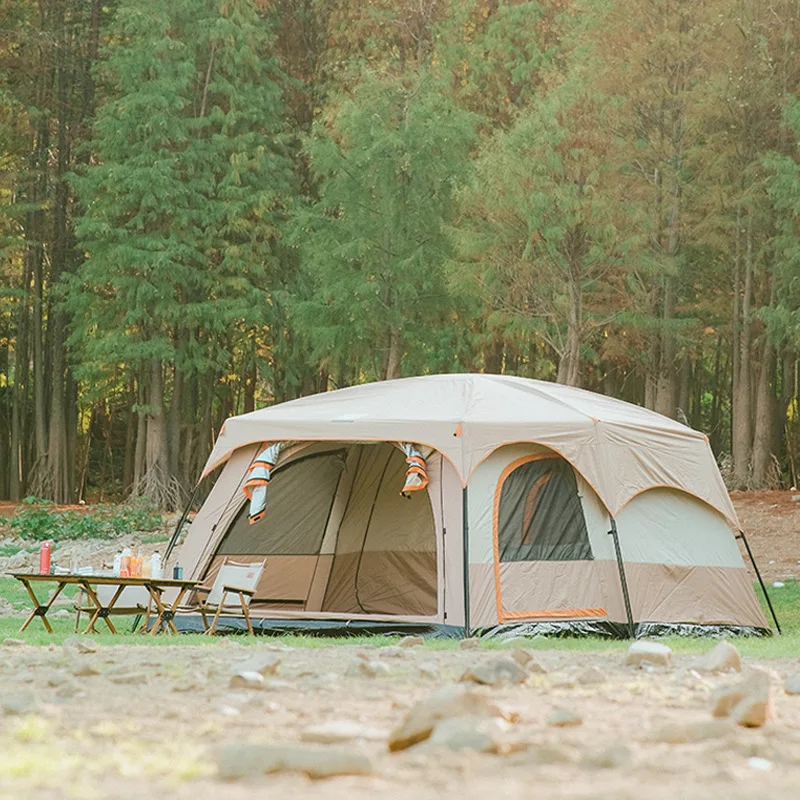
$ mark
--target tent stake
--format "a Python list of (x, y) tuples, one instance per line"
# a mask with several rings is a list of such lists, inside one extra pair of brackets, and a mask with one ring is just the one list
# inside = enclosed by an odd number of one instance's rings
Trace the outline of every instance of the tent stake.
[(756, 562), (754, 558), (747, 539), (743, 530), (739, 530), (739, 534), (736, 538), (742, 540), (744, 544), (760, 585), (765, 597), (773, 619), (775, 623), (778, 634), (782, 633), (777, 616)]
[(468, 513), (468, 490), (465, 485), (462, 491), (462, 514), (463, 536), (463, 570), (464, 594), (465, 624), (464, 622), (465, 637), (469, 638), (471, 634), (470, 623), (470, 603), (469, 580), (469, 536)]
[(613, 538), (624, 601), (628, 625), (630, 639), (635, 639), (635, 629), (631, 607), (627, 583), (619, 540), (616, 522), (613, 516), (609, 516), (612, 529), (608, 532)]
[(178, 522), (175, 530), (170, 540), (163, 560), (165, 570), (167, 562), (177, 542), (183, 526), (189, 514), (196, 495), (201, 482), (200, 480), (194, 487), (182, 514)]

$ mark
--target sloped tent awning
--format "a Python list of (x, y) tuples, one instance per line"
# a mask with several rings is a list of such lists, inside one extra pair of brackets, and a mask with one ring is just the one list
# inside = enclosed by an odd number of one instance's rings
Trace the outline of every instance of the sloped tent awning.
[(236, 449), (249, 444), (276, 441), (388, 441), (413, 442), (435, 448), (451, 461), (465, 486), (477, 465), (498, 447), (517, 442), (534, 442), (553, 450), (569, 461), (593, 488), (612, 516), (638, 494), (652, 487), (672, 487), (686, 492), (712, 505), (738, 529), (738, 519), (705, 435), (661, 415), (628, 403), (583, 390), (552, 383), (508, 376), (477, 374), (450, 374), (417, 377), (356, 386), (290, 401), (227, 419), (204, 469), (204, 476), (227, 460)]

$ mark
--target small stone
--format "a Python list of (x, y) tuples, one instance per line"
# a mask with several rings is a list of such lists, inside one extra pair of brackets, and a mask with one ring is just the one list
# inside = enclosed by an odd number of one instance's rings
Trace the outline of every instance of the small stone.
[(697, 668), (700, 672), (709, 672), (714, 673), (734, 671), (741, 672), (742, 668), (740, 655), (737, 649), (728, 642), (723, 640), (716, 645), (709, 653), (704, 656)]
[(418, 669), (421, 676), (430, 679), (439, 679), (439, 671), (437, 666), (433, 663), (426, 662), (418, 665)]
[(784, 690), (787, 695), (800, 695), (800, 674), (799, 674), (788, 677), (784, 686)]
[(525, 754), (524, 761), (531, 762), (537, 765), (557, 765), (575, 763), (578, 759), (577, 753), (573, 750), (557, 744), (549, 743), (546, 742), (529, 747)]
[(391, 672), (390, 668), (383, 662), (376, 660), (367, 660), (363, 658), (355, 658), (348, 667), (346, 674), (351, 677), (367, 677), (371, 678), (388, 676)]
[(90, 661), (88, 661), (83, 663), (74, 665), (70, 670), (72, 675), (76, 677), (90, 677), (100, 675), (101, 671)]
[(83, 636), (71, 636), (64, 640), (62, 647), (75, 653), (80, 654), (87, 654), (97, 652), (97, 645), (95, 641), (89, 637)]
[(410, 647), (423, 646), (425, 642), (424, 637), (418, 636), (409, 635), (409, 636), (402, 637), (398, 643), (398, 647)]
[(406, 658), (408, 655), (405, 650), (397, 646), (387, 646), (379, 648), (379, 655), (384, 658)]
[(463, 650), (476, 649), (480, 647), (480, 639), (475, 637), (471, 638), (466, 638), (461, 641), (459, 647)]
[(582, 724), (583, 717), (565, 708), (556, 708), (551, 714), (548, 719), (548, 725), (555, 727), (567, 727), (578, 726)]
[(368, 755), (356, 749), (309, 744), (297, 745), (282, 745), (230, 743), (223, 748), (219, 760), (218, 774), (222, 780), (233, 780), (277, 772), (302, 772), (312, 778), (322, 778), (337, 775), (366, 775), (375, 771), (372, 762)]
[(356, 740), (373, 741), (384, 741), (388, 739), (389, 730), (365, 725), (360, 723), (348, 721), (333, 721), (309, 727), (302, 732), (300, 737), (302, 741), (331, 744)]
[(521, 684), (529, 677), (530, 672), (512, 658), (504, 656), (486, 661), (474, 667), (468, 668), (459, 680), (463, 682), (470, 681), (481, 684), (493, 686), (499, 686), (505, 684)]
[(578, 684), (586, 686), (598, 685), (606, 682), (606, 674), (601, 670), (595, 667), (588, 667), (579, 674), (576, 679)]
[(506, 725), (500, 719), (494, 718), (489, 719), (478, 717), (460, 717), (441, 721), (437, 723), (428, 741), (433, 746), (443, 746), (455, 751), (470, 750), (478, 752), (495, 753), (499, 752), (501, 737)]
[(108, 676), (109, 680), (116, 684), (125, 685), (138, 685), (147, 683), (148, 677), (144, 672), (127, 672), (114, 674)]
[(641, 667), (648, 664), (650, 665), (667, 667), (671, 666), (671, 648), (664, 644), (642, 640), (632, 643), (628, 649), (625, 664), (628, 666), (634, 666)]
[(389, 741), (389, 750), (394, 751), (403, 750), (428, 738), (438, 723), (443, 720), (458, 717), (500, 718), (513, 722), (514, 716), (505, 711), (484, 694), (461, 685), (450, 685), (443, 688), (415, 704), (400, 725), (392, 731)]
[(759, 757), (752, 757), (748, 759), (748, 766), (752, 769), (759, 771), (770, 771), (773, 767), (773, 763), (767, 759)]
[(23, 691), (3, 696), (0, 700), (0, 707), (5, 714), (10, 715), (20, 715), (28, 713), (34, 710), (37, 706), (37, 701), (35, 695), (31, 692), (27, 691)]
[(629, 748), (625, 745), (614, 745), (593, 755), (587, 756), (584, 760), (584, 765), (591, 768), (604, 769), (619, 768), (627, 765), (632, 760), (632, 754)]
[(736, 685), (721, 687), (712, 694), (712, 716), (717, 718), (729, 716), (733, 722), (744, 727), (762, 727), (766, 722), (775, 719), (774, 696), (770, 675), (763, 670), (755, 668), (745, 680)]
[(26, 646), (27, 642), (23, 640), (15, 638), (5, 638), (2, 644), (6, 647), (15, 647)]
[(71, 614), (69, 610), (63, 608), (58, 610), (52, 615), (54, 619), (71, 619)]
[(663, 727), (654, 732), (651, 737), (652, 741), (670, 744), (683, 744), (722, 738), (731, 733), (735, 727), (728, 719), (715, 719), (715, 720), (690, 723), (671, 724)]
[(263, 677), (276, 675), (281, 662), (281, 658), (271, 652), (269, 653), (259, 653), (234, 666), (233, 670), (234, 674), (239, 674), (247, 672), (253, 672), (258, 673)]
[(229, 688), (234, 689), (247, 689), (262, 690), (264, 687), (264, 677), (260, 672), (254, 671), (242, 671), (232, 675), (229, 684)]

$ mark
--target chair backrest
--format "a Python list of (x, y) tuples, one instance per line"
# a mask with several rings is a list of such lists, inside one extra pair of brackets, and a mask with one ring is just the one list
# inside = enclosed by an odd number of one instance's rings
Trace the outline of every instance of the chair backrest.
[[(230, 561), (226, 558), (220, 568), (206, 602), (210, 605), (215, 606), (219, 604), (222, 598), (223, 588), (227, 586), (251, 591), (256, 589), (264, 569), (265, 561), (258, 563), (239, 563)], [(226, 604), (234, 605), (240, 607), (239, 595), (229, 596), (226, 600)], [(245, 602), (249, 604), (250, 597), (244, 595)]]

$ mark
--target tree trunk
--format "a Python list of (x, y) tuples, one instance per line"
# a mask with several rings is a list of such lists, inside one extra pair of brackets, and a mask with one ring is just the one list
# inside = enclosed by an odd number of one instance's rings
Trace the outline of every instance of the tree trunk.
[(773, 434), (777, 400), (772, 388), (775, 376), (775, 353), (774, 348), (765, 334), (761, 352), (760, 367), (756, 390), (755, 417), (752, 462), (752, 476), (751, 487), (755, 489), (774, 488), (774, 481), (770, 480), (773, 462)]
[(145, 467), (145, 457), (147, 429), (146, 394), (143, 379), (144, 371), (141, 366), (138, 372), (137, 387), (138, 406), (137, 417), (137, 429), (134, 462), (134, 472), (131, 495), (138, 495), (139, 487), (142, 485)]
[(174, 510), (179, 507), (180, 501), (170, 477), (167, 423), (164, 410), (164, 394), (163, 363), (158, 359), (152, 359), (149, 364), (148, 405), (144, 474), (138, 488), (138, 494), (148, 499), (159, 508)]
[(16, 319), (16, 344), (14, 362), (14, 383), (12, 393), (12, 407), (9, 462), (9, 495), (11, 500), (18, 501), (22, 500), (25, 487), (25, 465), (23, 444), (26, 439), (27, 427), (26, 423), (28, 399), (28, 388), (30, 355), (29, 350), (29, 321), (30, 317), (28, 296), (30, 291), (31, 271), (31, 259), (26, 257), (23, 266), (22, 294), (20, 298), (19, 309)]
[(388, 334), (387, 351), (383, 380), (390, 380), (399, 378), (401, 374), (402, 346), (402, 335), (400, 331), (394, 329)]
[[(569, 295), (569, 305), (566, 350), (562, 360), (566, 362), (562, 382), (571, 386), (578, 386), (580, 382), (580, 353), (582, 341), (582, 294), (580, 265), (573, 262), (570, 266), (568, 287)], [(562, 372), (560, 363), (558, 373)]]
[(668, 417), (675, 419), (677, 410), (677, 386), (675, 365), (676, 361), (676, 343), (674, 333), (671, 329), (671, 323), (674, 318), (676, 298), (675, 281), (673, 277), (669, 276), (664, 279), (664, 290), (662, 319), (663, 325), (660, 340), (658, 378), (654, 410)]
[(740, 327), (737, 380), (733, 390), (732, 415), (732, 448), (735, 488), (748, 488), (751, 471), (753, 436), (752, 427), (752, 400), (751, 347), (752, 330), (751, 307), (753, 276), (752, 237), (752, 217), (749, 217), (746, 235), (746, 250), (744, 259), (745, 273), (741, 311), (742, 323)]

